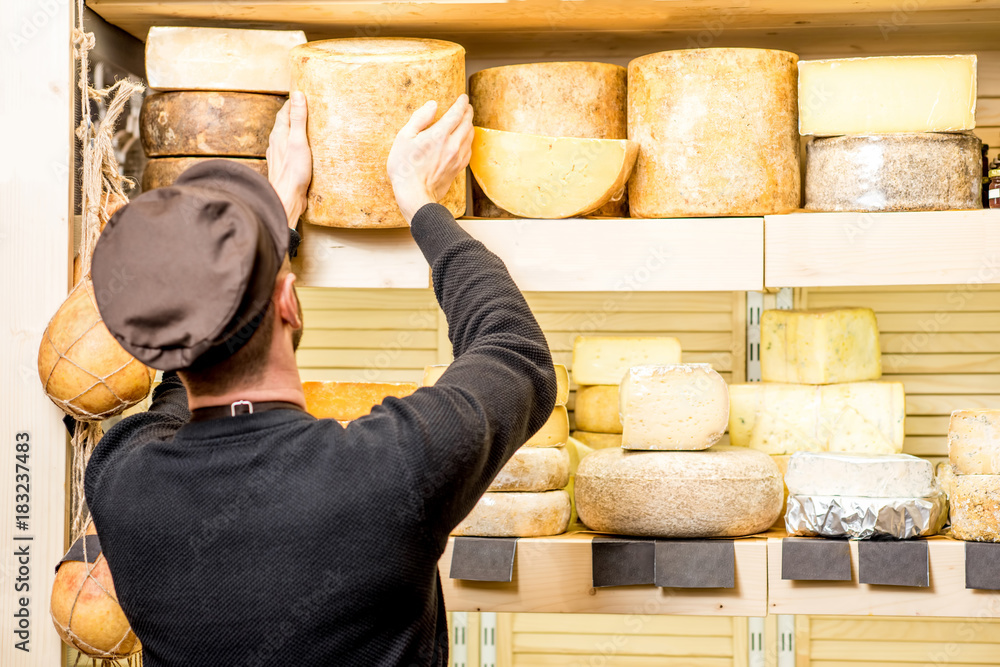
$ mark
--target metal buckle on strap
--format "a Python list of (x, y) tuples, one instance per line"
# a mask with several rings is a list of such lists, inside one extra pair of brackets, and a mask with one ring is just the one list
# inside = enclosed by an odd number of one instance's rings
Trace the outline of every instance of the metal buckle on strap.
[(231, 403), (231, 416), (235, 417), (237, 415), (236, 408), (238, 406), (247, 406), (249, 412), (239, 414), (253, 414), (253, 404), (249, 401), (245, 400), (242, 400)]

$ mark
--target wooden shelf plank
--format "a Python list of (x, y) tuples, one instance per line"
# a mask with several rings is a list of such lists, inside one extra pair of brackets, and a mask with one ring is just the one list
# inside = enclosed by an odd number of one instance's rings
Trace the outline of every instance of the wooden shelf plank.
[(301, 285), (312, 287), (368, 288), (399, 288), (424, 289), (430, 286), (429, 268), (423, 256), (413, 240), (409, 229), (361, 230), (332, 228), (302, 223), (300, 227), (302, 238), (297, 258), (293, 261), (293, 270), (297, 275)]
[(761, 538), (736, 539), (735, 543), (736, 589), (663, 589), (652, 586), (631, 586), (596, 589), (592, 587), (591, 544), (594, 534), (573, 532), (549, 538), (525, 538), (518, 541), (513, 581), (509, 583), (476, 582), (452, 580), (449, 576), (453, 539), (449, 543), (439, 565), (447, 609), (454, 611), (613, 613), (650, 615), (764, 616), (767, 604), (766, 540)]
[(966, 284), (1000, 283), (1000, 210), (897, 213), (800, 213), (765, 217), (765, 284), (769, 287)]

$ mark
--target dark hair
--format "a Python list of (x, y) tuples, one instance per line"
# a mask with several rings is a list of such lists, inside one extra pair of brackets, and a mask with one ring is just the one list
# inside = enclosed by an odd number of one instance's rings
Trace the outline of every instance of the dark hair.
[(180, 371), (190, 392), (199, 395), (221, 395), (239, 385), (261, 379), (268, 362), (274, 329), (275, 306), (272, 302), (261, 317), (258, 325), (248, 341), (231, 356), (209, 366), (188, 368)]

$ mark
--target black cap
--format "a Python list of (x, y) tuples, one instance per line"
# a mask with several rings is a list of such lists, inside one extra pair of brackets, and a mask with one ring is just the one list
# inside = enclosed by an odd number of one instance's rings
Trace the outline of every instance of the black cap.
[(94, 250), (91, 273), (98, 308), (109, 331), (129, 353), (153, 369), (170, 370), (209, 365), (229, 357), (249, 340), (269, 306), (279, 270), (288, 249), (289, 231), (283, 205), (266, 178), (249, 168), (229, 160), (211, 160), (197, 164), (180, 175), (173, 185), (143, 193), (116, 213), (107, 224)]

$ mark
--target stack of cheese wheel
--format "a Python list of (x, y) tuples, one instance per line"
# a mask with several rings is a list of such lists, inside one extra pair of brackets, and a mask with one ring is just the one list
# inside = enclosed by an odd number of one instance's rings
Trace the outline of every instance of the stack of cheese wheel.
[[(553, 62), (512, 65), (486, 69), (473, 74), (469, 80), (470, 101), (474, 109), (474, 125), (481, 128), (551, 137), (615, 140), (627, 140), (626, 105), (626, 69), (620, 66), (593, 62)], [(476, 179), (472, 182), (473, 214), (479, 217), (496, 218), (513, 216), (492, 202), (484, 193)], [(627, 217), (628, 211), (626, 190), (623, 185), (611, 201), (591, 213), (596, 216)]]
[(414, 383), (392, 383), (333, 381), (318, 382), (312, 381), (303, 383), (307, 412), (318, 419), (335, 419), (345, 427), (352, 421), (368, 415), (375, 406), (379, 405), (388, 397), (403, 398), (413, 393), (419, 386)]
[(710, 48), (653, 53), (628, 63), (628, 138), (640, 144), (638, 160), (628, 185), (631, 217), (747, 216), (791, 212), (800, 206), (799, 136), (797, 132), (796, 55), (782, 51), (738, 48)]
[(769, 310), (762, 313), (760, 353), (762, 381), (730, 386), (731, 408), (729, 428), (731, 445), (756, 449), (773, 456), (781, 469), (787, 468), (789, 455), (799, 451), (889, 454), (901, 452), (904, 438), (905, 397), (902, 383), (879, 382), (882, 372), (879, 335), (875, 313), (866, 307), (830, 310)]
[(602, 449), (586, 457), (578, 467), (575, 483), (576, 508), (582, 521), (593, 530), (622, 534), (676, 538), (744, 536), (768, 529), (779, 515), (782, 504), (782, 477), (777, 467), (764, 453), (717, 444), (724, 434), (729, 417), (729, 393), (724, 379), (707, 364), (679, 364), (643, 365), (629, 367), (620, 386), (620, 408), (623, 431), (621, 448)]
[(982, 208), (981, 180), (982, 176), (981, 140), (965, 132), (975, 127), (977, 82), (976, 55), (942, 56), (873, 57), (799, 62), (799, 114), (801, 135), (813, 137), (807, 146), (805, 208), (820, 211), (905, 211), (971, 209)]
[(202, 161), (218, 158), (234, 160), (267, 175), (266, 151), (276, 115), (284, 103), (289, 90), (289, 52), (293, 47), (306, 41), (303, 31), (282, 31), (218, 28), (152, 27), (146, 40), (146, 67), (149, 86), (159, 92), (145, 97), (140, 115), (141, 141), (148, 159), (142, 178), (142, 190), (170, 186), (183, 171)]
[[(566, 405), (569, 393), (569, 381), (566, 366), (556, 364), (555, 369), (558, 387), (556, 405), (548, 421), (518, 449), (497, 475), (484, 495), (469, 514), (451, 533), (457, 536), (515, 537), (537, 537), (563, 533), (568, 526), (571, 514), (570, 495), (565, 489), (569, 481), (571, 466), (571, 455), (567, 448), (569, 436), (569, 423)], [(448, 365), (437, 365), (425, 368), (423, 386), (431, 386), (437, 383), (447, 369)]]
[(949, 428), (949, 460), (941, 482), (949, 494), (952, 532), (960, 540), (1000, 542), (1000, 410), (959, 410), (952, 413)]

